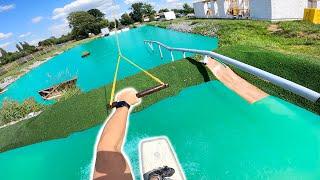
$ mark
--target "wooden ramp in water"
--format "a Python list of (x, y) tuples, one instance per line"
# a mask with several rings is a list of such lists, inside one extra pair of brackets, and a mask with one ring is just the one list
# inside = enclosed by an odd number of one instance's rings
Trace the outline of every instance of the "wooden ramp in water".
[(250, 103), (254, 103), (268, 96), (268, 94), (251, 84), (242, 78), (240, 77), (235, 73), (228, 67), (224, 65), (213, 59), (209, 58), (208, 62), (207, 63), (207, 67), (209, 68), (219, 81), (220, 81), (226, 86), (235, 92)]
[(49, 88), (39, 91), (39, 95), (45, 100), (48, 100), (57, 99), (62, 96), (65, 91), (76, 86), (77, 78), (73, 78), (73, 79), (63, 82), (57, 85), (55, 85)]

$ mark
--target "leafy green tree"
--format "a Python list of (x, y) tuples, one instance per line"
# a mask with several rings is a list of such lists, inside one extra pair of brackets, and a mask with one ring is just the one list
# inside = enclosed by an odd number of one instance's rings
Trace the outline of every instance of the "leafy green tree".
[(142, 22), (143, 20), (143, 3), (139, 2), (140, 3), (133, 3), (131, 6), (131, 8), (132, 12), (130, 14), (131, 18), (136, 22)]
[(99, 22), (98, 23), (98, 24), (100, 28), (101, 29), (109, 26), (109, 24), (108, 20), (104, 19), (103, 19)]
[(145, 3), (144, 3), (138, 2), (140, 3), (135, 3), (131, 5), (131, 8), (132, 12), (130, 14), (131, 18), (136, 22), (142, 22), (143, 20), (143, 16), (149, 16), (149, 17), (155, 14), (156, 12), (151, 4)]
[(86, 11), (90, 14), (95, 17), (95, 18), (97, 22), (100, 27), (100, 29), (107, 27), (108, 27), (108, 21), (105, 19), (104, 18), (105, 14), (100, 11), (101, 10), (95, 9), (91, 9), (88, 11)]
[(6, 50), (5, 50), (2, 48), (0, 48), (0, 52), (1, 56), (2, 57), (6, 56), (7, 53)]
[(88, 11), (86, 11), (97, 19), (95, 20), (100, 20), (98, 21), (103, 20), (103, 18), (105, 14), (100, 11), (101, 10), (95, 9), (91, 9)]
[(22, 52), (23, 50), (22, 46), (21, 46), (18, 44), (16, 44), (16, 47), (19, 52)]
[(32, 53), (36, 51), (36, 47), (31, 45), (26, 42), (21, 43), (20, 41), (20, 43), (22, 48), (24, 52), (26, 52), (28, 54)]
[(166, 9), (161, 9), (157, 12), (161, 13), (165, 12), (169, 12), (169, 9), (165, 8)]
[(186, 2), (183, 6), (183, 10), (184, 14), (194, 13), (194, 9), (188, 4)]
[(111, 30), (115, 28), (115, 21), (114, 23), (113, 21), (109, 23), (109, 27), (107, 27)]
[(150, 16), (155, 14), (156, 12), (151, 4), (145, 3), (144, 3), (142, 7), (142, 11), (143, 15)]
[(67, 18), (69, 22), (69, 26), (72, 30), (72, 32), (73, 36), (77, 39), (81, 39), (86, 38), (88, 37), (89, 33), (99, 34), (101, 32), (101, 28), (100, 27), (99, 22), (97, 22), (95, 17), (87, 12), (83, 11), (77, 11), (79, 12), (74, 12), (69, 14)]
[(118, 29), (121, 25), (120, 23), (116, 18), (116, 20), (109, 23), (109, 29), (111, 30), (115, 28), (115, 24)]
[(134, 20), (126, 13), (122, 15), (120, 20), (121, 24), (126, 26), (134, 23)]
[(185, 13), (183, 9), (173, 9), (173, 10), (176, 14), (180, 13), (178, 14), (185, 14)]

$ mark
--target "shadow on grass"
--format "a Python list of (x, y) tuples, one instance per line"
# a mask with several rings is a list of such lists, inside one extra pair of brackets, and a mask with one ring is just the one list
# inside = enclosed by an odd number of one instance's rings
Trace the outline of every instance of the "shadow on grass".
[(208, 82), (211, 81), (210, 77), (206, 68), (202, 63), (197, 61), (192, 58), (188, 57), (189, 58), (186, 58), (190, 63), (197, 67), (198, 70), (203, 77), (204, 81), (204, 82)]

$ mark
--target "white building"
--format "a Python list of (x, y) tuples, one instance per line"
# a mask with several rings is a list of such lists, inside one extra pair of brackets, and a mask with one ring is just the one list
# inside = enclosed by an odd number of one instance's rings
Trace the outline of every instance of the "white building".
[(193, 3), (194, 10), (195, 12), (195, 17), (200, 18), (232, 18), (236, 16), (242, 17), (250, 15), (249, 14), (249, 0), (203, 0), (205, 1), (201, 1)]
[(105, 28), (101, 29), (102, 36), (106, 36), (109, 35), (110, 31), (109, 32), (109, 28)]
[(320, 8), (320, 0), (309, 0), (308, 3), (308, 7), (311, 8)]
[(164, 18), (167, 20), (172, 20), (176, 19), (176, 15), (175, 15), (174, 11), (170, 11), (168, 12), (164, 12)]
[(320, 6), (320, 0), (204, 0), (202, 1), (196, 2), (193, 4), (195, 12), (195, 16), (198, 18), (223, 18), (246, 17), (251, 17), (252, 19), (275, 20), (273, 21), (288, 20), (292, 20), (303, 19), (304, 12), (304, 8), (311, 7), (315, 8)]
[(250, 15), (252, 19), (261, 19), (278, 21), (283, 20), (296, 20), (303, 19), (304, 13), (304, 9), (308, 7), (308, 0), (250, 0)]

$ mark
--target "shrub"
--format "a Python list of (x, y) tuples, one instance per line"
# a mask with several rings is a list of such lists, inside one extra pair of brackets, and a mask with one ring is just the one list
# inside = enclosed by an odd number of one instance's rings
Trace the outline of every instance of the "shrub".
[(68, 99), (74, 96), (80, 95), (81, 94), (81, 90), (77, 87), (72, 87), (74, 88), (70, 88), (65, 91), (59, 100), (59, 101), (63, 101)]
[(16, 121), (27, 116), (29, 113), (33, 112), (37, 112), (43, 110), (45, 106), (37, 103), (33, 98), (31, 98), (24, 101), (24, 102), (20, 104), (16, 101), (10, 100), (5, 100), (3, 103), (3, 105), (0, 111), (0, 125), (3, 125), (11, 122)]

